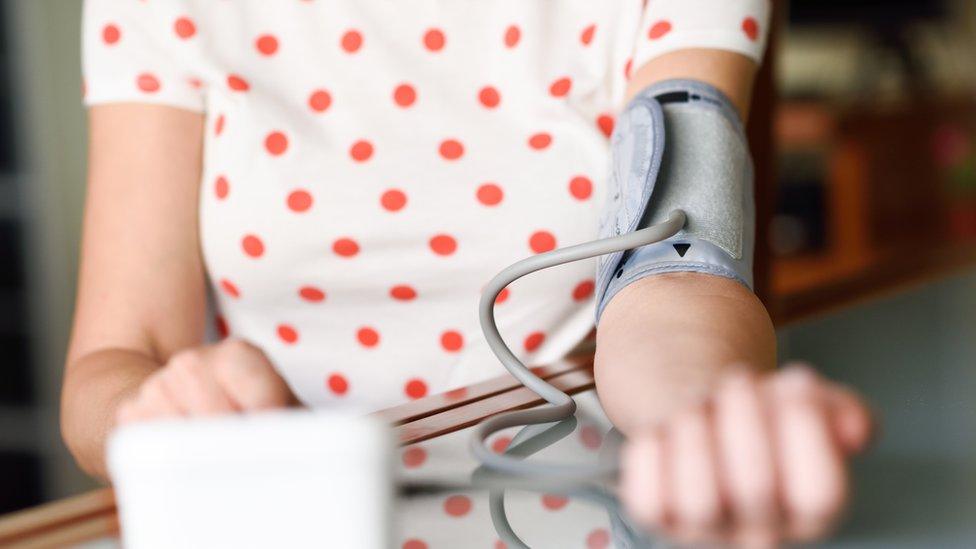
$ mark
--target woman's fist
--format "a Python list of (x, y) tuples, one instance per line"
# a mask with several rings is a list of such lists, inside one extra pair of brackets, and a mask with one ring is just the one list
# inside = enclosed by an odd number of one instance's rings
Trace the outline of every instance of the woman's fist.
[(158, 371), (147, 377), (135, 394), (121, 403), (117, 412), (117, 424), (180, 416), (205, 416), (284, 407), (296, 404), (296, 399), (286, 383), (260, 349), (242, 340), (229, 339), (214, 345), (184, 350), (177, 353)]
[(851, 391), (822, 379), (807, 367), (794, 365), (762, 378), (742, 373), (724, 382), (707, 402), (682, 412), (656, 428), (634, 435), (624, 453), (621, 495), (631, 517), (646, 527), (685, 543), (726, 544), (748, 547), (770, 547), (784, 541), (807, 541), (829, 533), (843, 509), (849, 495), (846, 458), (865, 449), (870, 437), (871, 419), (865, 404)]

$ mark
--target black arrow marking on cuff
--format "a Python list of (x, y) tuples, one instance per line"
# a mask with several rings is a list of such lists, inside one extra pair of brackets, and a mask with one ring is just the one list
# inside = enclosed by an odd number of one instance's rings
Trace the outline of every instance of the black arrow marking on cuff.
[(691, 244), (685, 243), (678, 244), (673, 244), (674, 249), (676, 250), (680, 257), (684, 257), (687, 252), (690, 248)]

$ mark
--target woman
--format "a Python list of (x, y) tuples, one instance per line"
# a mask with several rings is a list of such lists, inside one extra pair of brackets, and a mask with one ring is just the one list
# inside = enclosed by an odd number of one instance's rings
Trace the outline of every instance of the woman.
[[(610, 158), (608, 142), (615, 114), (635, 93), (658, 81), (689, 77), (721, 90), (745, 119), (753, 75), (763, 50), (769, 18), (767, 0), (540, 1), (384, 2), (297, 0), (271, 2), (87, 0), (85, 18), (85, 79), (91, 131), (90, 173), (77, 312), (63, 391), (64, 438), (85, 471), (104, 478), (103, 440), (116, 423), (256, 410), (297, 404), (377, 409), (470, 383), (502, 372), (481, 339), (475, 310), (481, 287), (498, 269), (527, 255), (594, 239)], [(802, 369), (756, 377), (775, 366), (775, 341), (767, 313), (749, 289), (730, 279), (686, 271), (644, 278), (617, 294), (604, 311), (598, 334), (596, 367), (601, 404), (615, 424), (633, 437), (625, 470), (625, 494), (637, 519), (688, 540), (772, 541), (821, 535), (831, 525), (846, 497), (843, 456), (865, 445), (868, 416), (856, 398)], [(527, 362), (558, 360), (592, 329), (593, 263), (581, 262), (519, 280), (497, 299), (501, 332)], [(206, 338), (208, 291), (214, 298), (221, 343)]]

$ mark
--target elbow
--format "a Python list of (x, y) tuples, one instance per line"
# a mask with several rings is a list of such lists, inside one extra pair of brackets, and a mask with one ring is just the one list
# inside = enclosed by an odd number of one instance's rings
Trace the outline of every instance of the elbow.
[(65, 376), (60, 405), (60, 435), (65, 446), (79, 468), (90, 477), (103, 482), (107, 481), (107, 471), (104, 463), (103, 450), (98, 443), (90, 426), (86, 425), (78, 406), (77, 389), (71, 381), (70, 376)]

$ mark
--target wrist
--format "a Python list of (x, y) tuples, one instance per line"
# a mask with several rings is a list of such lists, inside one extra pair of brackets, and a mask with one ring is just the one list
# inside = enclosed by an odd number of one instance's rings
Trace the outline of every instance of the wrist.
[(661, 421), (676, 411), (708, 396), (720, 382), (732, 373), (746, 369), (761, 371), (772, 369), (775, 364), (775, 336), (768, 315), (759, 300), (740, 284), (724, 278), (694, 273), (675, 273), (650, 277), (636, 282), (618, 293), (607, 306), (597, 334), (595, 373), (597, 389), (604, 408), (615, 425), (625, 432)]

